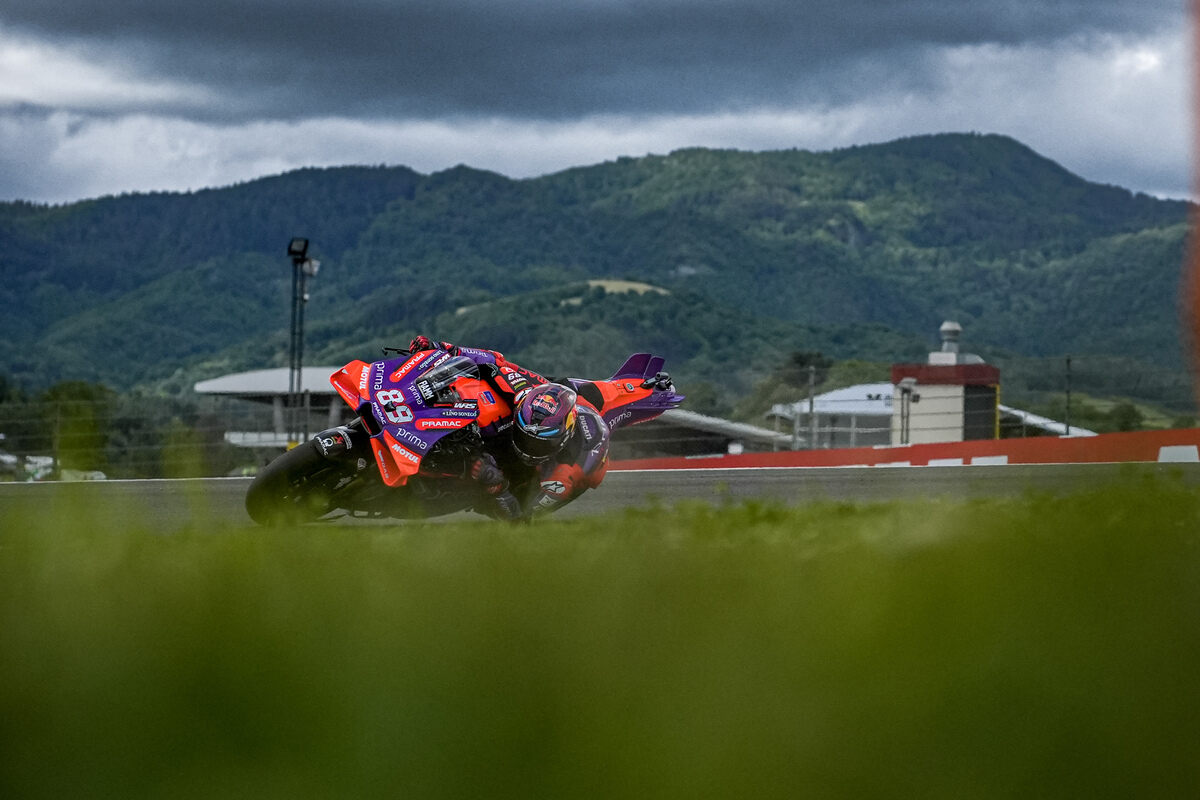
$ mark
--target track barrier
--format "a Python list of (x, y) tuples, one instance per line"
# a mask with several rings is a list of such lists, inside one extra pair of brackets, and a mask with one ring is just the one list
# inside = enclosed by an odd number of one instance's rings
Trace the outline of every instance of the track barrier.
[(709, 468), (880, 467), (1149, 462), (1190, 463), (1200, 462), (1200, 428), (1178, 429), (1104, 434), (1091, 436), (1038, 437), (818, 450), (788, 451), (693, 457), (654, 458), (613, 462), (609, 470), (684, 469)]

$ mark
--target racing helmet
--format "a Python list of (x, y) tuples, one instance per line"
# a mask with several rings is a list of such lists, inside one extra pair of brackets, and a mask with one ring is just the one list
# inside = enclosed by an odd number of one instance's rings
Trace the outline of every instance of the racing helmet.
[(514, 408), (513, 443), (522, 460), (532, 463), (544, 461), (559, 451), (573, 434), (577, 417), (576, 392), (563, 384), (545, 383), (528, 390), (519, 397)]

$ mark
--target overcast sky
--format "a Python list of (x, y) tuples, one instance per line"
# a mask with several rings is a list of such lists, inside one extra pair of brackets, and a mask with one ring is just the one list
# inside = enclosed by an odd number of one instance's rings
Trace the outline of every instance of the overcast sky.
[(431, 172), (463, 163), (515, 177), (691, 146), (823, 150), (923, 133), (971, 131), (1009, 134), (1086, 178), (1164, 196), (1184, 196), (1190, 191), (1190, 25), (1185, 0), (202, 0), (5, 0), (0, 6), (0, 198), (58, 202), (132, 191), (195, 189), (229, 184), (305, 166), (389, 163)]

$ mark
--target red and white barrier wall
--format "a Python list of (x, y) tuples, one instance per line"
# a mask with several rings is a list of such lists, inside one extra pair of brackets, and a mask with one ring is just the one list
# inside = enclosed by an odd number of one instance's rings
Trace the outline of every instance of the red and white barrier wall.
[(616, 461), (610, 464), (609, 470), (716, 468), (898, 466), (949, 466), (972, 465), (1127, 462), (1200, 462), (1200, 428), (1104, 434), (1084, 437), (1043, 437), (802, 451), (787, 451), (701, 457), (674, 457)]

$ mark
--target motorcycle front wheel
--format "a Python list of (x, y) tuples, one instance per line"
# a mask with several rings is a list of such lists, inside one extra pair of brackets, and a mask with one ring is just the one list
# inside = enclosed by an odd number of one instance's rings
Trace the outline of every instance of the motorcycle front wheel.
[(295, 447), (275, 459), (258, 473), (249, 487), (245, 500), (245, 507), (252, 520), (261, 525), (277, 525), (310, 522), (320, 518), (337, 507), (334, 498), (337, 490), (349, 481), (345, 464), (327, 460), (310, 440)]

